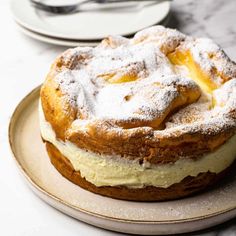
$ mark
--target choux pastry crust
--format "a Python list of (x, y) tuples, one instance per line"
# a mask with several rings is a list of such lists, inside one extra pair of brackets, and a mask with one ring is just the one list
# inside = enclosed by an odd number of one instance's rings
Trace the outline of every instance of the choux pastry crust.
[(46, 120), (52, 125), (58, 139), (71, 141), (79, 147), (98, 153), (109, 154), (117, 154), (124, 158), (136, 158), (154, 163), (164, 163), (175, 162), (180, 157), (197, 158), (208, 152), (214, 150), (225, 142), (235, 133), (236, 121), (236, 66), (215, 43), (208, 39), (196, 39), (185, 35), (175, 30), (165, 28), (161, 26), (155, 26), (139, 32), (131, 40), (121, 37), (109, 37), (103, 40), (101, 44), (95, 48), (77, 48), (68, 50), (58, 57), (53, 64), (41, 90), (41, 101)]

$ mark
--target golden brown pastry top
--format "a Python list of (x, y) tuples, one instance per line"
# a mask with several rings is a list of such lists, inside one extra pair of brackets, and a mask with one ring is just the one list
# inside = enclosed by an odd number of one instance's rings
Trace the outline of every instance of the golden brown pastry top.
[(161, 163), (172, 162), (182, 157), (188, 157), (195, 158), (218, 147), (234, 134), (236, 129), (236, 66), (215, 43), (209, 39), (201, 38), (196, 39), (185, 35), (175, 30), (165, 28), (161, 26), (155, 26), (139, 32), (131, 39), (115, 36), (106, 38), (96, 48), (80, 47), (68, 50), (56, 59), (41, 90), (42, 105), (46, 120), (51, 124), (59, 139), (71, 141), (81, 148), (90, 150), (99, 153), (120, 155), (125, 158), (135, 158), (144, 159), (153, 163)]

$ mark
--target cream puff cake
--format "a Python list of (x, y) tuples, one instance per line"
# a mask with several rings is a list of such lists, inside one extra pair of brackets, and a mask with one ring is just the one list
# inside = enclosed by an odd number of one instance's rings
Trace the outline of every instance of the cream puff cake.
[(39, 109), (41, 135), (46, 144), (46, 148), (52, 164), (63, 176), (77, 185), (89, 191), (106, 196), (120, 199), (140, 201), (160, 201), (174, 199), (186, 196), (207, 188), (225, 176), (236, 158), (236, 64), (230, 60), (220, 47), (208, 38), (194, 38), (183, 34), (178, 31), (160, 26), (154, 26), (136, 33), (133, 38), (129, 39), (119, 36), (111, 36), (105, 39), (96, 47), (79, 47), (65, 51), (54, 62), (41, 89)]

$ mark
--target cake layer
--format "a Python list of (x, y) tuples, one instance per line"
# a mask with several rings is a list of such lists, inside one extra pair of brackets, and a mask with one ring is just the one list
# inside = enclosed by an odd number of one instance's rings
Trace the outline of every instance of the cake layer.
[(210, 172), (217, 174), (221, 172), (230, 166), (236, 158), (236, 135), (229, 139), (225, 144), (221, 145), (218, 149), (195, 160), (188, 158), (179, 158), (179, 160), (173, 163), (165, 164), (151, 164), (147, 162), (140, 163), (136, 160), (125, 159), (117, 156), (98, 154), (78, 148), (77, 146), (69, 141), (64, 142), (64, 141), (57, 139), (54, 131), (49, 122), (46, 121), (40, 104), (39, 108), (40, 112), (40, 125), (42, 138), (52, 144), (58, 149), (60, 153), (68, 159), (72, 165), (75, 171), (79, 171), (81, 176), (91, 183), (96, 186), (125, 186), (129, 188), (142, 188), (146, 186), (152, 186), (164, 188), (167, 188), (172, 185), (180, 182), (185, 178), (189, 176), (195, 177), (202, 173)]
[(179, 183), (174, 184), (167, 188), (163, 188), (151, 186), (149, 186), (142, 188), (128, 188), (124, 186), (106, 186), (98, 187), (91, 183), (81, 176), (80, 171), (75, 171), (69, 160), (61, 154), (59, 150), (52, 144), (46, 141), (46, 146), (48, 154), (50, 158), (51, 162), (58, 171), (65, 177), (69, 180), (83, 188), (89, 191), (110, 197), (115, 198), (127, 200), (140, 201), (161, 201), (174, 199), (181, 198), (211, 187), (214, 183), (218, 182), (229, 173), (231, 168), (234, 169), (234, 164), (229, 168), (218, 174), (208, 172), (206, 173), (200, 173), (197, 177), (193, 177), (189, 176), (184, 179)]

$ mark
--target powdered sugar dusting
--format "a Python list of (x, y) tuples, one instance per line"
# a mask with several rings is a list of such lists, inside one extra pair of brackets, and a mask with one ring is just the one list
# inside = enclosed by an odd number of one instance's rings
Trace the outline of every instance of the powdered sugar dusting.
[[(152, 120), (161, 116), (169, 107), (173, 100), (179, 96), (178, 86), (183, 86), (187, 88), (193, 88), (198, 89), (198, 86), (190, 79), (176, 74), (172, 65), (165, 56), (155, 44), (150, 43), (142, 45), (122, 45), (117, 48), (94, 48), (92, 56), (88, 63), (79, 65), (79, 67), (72, 70), (68, 69), (64, 71), (57, 76), (57, 80), (62, 90), (69, 98), (71, 104), (77, 107), (90, 118), (117, 120)], [(119, 77), (126, 76), (135, 76), (135, 80), (127, 83), (109, 83), (104, 80), (105, 76)], [(74, 51), (79, 54), (80, 47)]]
[(225, 80), (228, 80), (234, 77), (236, 77), (236, 67), (235, 63), (230, 60), (227, 56), (221, 49), (221, 48), (210, 39), (206, 38), (201, 38), (195, 39), (189, 38), (186, 42), (184, 46), (187, 50), (188, 48), (192, 54), (194, 59), (205, 72), (205, 73), (210, 75), (211, 79), (219, 85), (225, 82)]
[[(97, 48), (75, 48), (66, 53), (64, 60), (69, 60), (76, 57), (78, 61), (76, 65), (70, 68), (66, 68), (58, 74), (56, 78), (61, 90), (64, 94), (66, 99), (83, 114), (83, 117), (78, 117), (76, 123), (83, 122), (84, 119), (93, 120), (97, 120), (124, 121), (128, 122), (135, 121), (141, 122), (152, 121), (160, 118), (164, 113), (168, 113), (172, 111), (172, 105), (176, 98), (183, 96), (182, 89), (190, 93), (201, 89), (192, 79), (188, 77), (184, 66), (175, 66), (167, 59), (167, 54), (174, 51), (177, 48), (183, 50), (190, 50), (194, 59), (205, 72), (217, 83), (219, 88), (214, 91), (212, 95), (206, 94), (202, 92), (201, 98), (172, 115), (166, 124), (165, 129), (157, 132), (165, 132), (173, 130), (193, 130), (203, 129), (203, 125), (208, 130), (217, 123), (221, 127), (228, 125), (236, 126), (235, 117), (226, 115), (236, 110), (236, 67), (223, 52), (218, 45), (214, 44), (211, 40), (202, 38), (196, 39), (186, 36), (175, 30), (167, 29), (160, 26), (156, 26), (142, 31), (136, 34), (133, 39), (129, 40), (119, 36), (106, 38)], [(212, 100), (216, 101), (214, 107), (212, 107)]]

